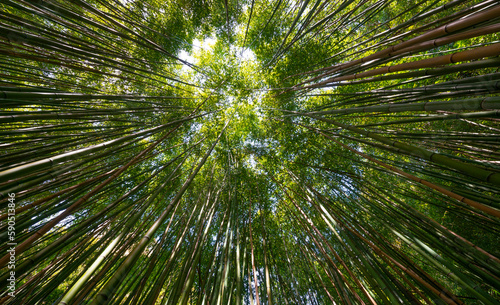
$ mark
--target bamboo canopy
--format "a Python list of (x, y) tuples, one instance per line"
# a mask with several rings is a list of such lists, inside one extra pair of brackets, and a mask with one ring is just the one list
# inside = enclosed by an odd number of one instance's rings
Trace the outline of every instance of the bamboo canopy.
[(183, 0), (6, 0), (0, 2), (0, 232), (0, 304), (125, 304), (130, 305), (315, 304), (500, 304), (500, 3), (495, 0), (338, 0), (235, 0), (213, 1)]

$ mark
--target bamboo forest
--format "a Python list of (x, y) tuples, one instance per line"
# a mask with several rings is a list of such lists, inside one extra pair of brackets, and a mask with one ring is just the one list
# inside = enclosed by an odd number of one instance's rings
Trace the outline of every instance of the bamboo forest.
[(500, 0), (0, 0), (0, 304), (240, 305), (500, 304)]

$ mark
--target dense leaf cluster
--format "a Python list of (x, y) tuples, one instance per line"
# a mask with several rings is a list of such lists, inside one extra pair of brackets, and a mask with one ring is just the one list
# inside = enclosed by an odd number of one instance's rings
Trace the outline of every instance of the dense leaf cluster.
[[(47, 0), (43, 1), (9, 0), (0, 3), (0, 148), (0, 185), (1, 231), (0, 283), (6, 283), (11, 271), (15, 271), (15, 290), (1, 289), (0, 304), (491, 304), (500, 301), (500, 168), (498, 112), (500, 6), (497, 1), (456, 0), (354, 1), (231, 0), (219, 1), (170, 0)], [(15, 270), (10, 269), (9, 241), (16, 243)], [(15, 235), (8, 234), (10, 214), (15, 214)], [(15, 211), (8, 210), (14, 193)]]

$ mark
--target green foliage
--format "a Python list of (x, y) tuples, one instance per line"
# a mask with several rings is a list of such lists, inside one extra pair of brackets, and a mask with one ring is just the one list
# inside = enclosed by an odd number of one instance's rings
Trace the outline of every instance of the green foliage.
[[(354, 304), (496, 304), (500, 299), (499, 160), (498, 147), (498, 53), (479, 54), (497, 42), (498, 6), (479, 1), (196, 1), (192, 0), (68, 1), (53, 0), (34, 2), (13, 0), (0, 3), (1, 129), (0, 179), (1, 237), (8, 238), (9, 193), (16, 193), (16, 298), (0, 295), (2, 304), (59, 304), (64, 296), (67, 304), (252, 304)], [(9, 254), (0, 259), (2, 282), (7, 283)], [(425, 60), (455, 53), (453, 62), (429, 63)], [(456, 24), (484, 14), (492, 15), (458, 29)], [(455, 22), (445, 33), (431, 30)], [(470, 49), (472, 61), (459, 59)], [(9, 247), (5, 242), (0, 248), (5, 255)], [(109, 245), (111, 251), (96, 263)], [(75, 284), (88, 274), (82, 286)]]

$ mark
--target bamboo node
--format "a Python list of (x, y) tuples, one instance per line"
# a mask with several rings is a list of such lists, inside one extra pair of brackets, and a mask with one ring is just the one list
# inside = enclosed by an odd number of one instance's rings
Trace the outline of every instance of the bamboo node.
[(491, 182), (489, 181), (491, 177), (494, 173), (495, 172), (490, 172), (492, 173), (489, 173), (485, 180), (488, 182)]
[(451, 63), (455, 63), (454, 59), (453, 61), (453, 56), (457, 53), (454, 53), (450, 55), (449, 58), (449, 62)]

